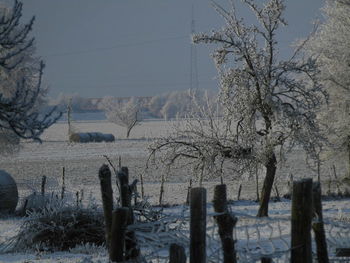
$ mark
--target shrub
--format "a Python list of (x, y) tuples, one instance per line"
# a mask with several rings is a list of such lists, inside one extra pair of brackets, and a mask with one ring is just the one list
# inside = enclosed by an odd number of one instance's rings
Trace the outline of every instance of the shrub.
[(105, 235), (104, 220), (102, 212), (95, 209), (91, 209), (71, 206), (55, 208), (49, 206), (40, 212), (33, 212), (24, 222), (20, 228), (18, 235), (14, 238), (15, 242), (13, 250), (18, 251), (31, 249), (48, 251), (61, 250), (68, 250), (82, 244), (93, 244), (99, 246), (104, 245), (105, 241)]

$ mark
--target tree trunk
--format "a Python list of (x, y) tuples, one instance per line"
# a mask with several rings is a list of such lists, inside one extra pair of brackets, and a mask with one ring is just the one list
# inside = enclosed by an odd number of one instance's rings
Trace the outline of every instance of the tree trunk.
[(348, 150), (347, 148), (348, 152), (348, 177), (350, 180), (350, 134), (348, 137), (348, 148), (347, 146)]
[(127, 138), (128, 140), (132, 127), (127, 127), (126, 139)]
[(260, 205), (259, 210), (257, 216), (259, 217), (263, 217), (268, 216), (268, 206), (270, 198), (276, 172), (276, 168), (277, 162), (276, 157), (274, 153), (273, 152), (270, 156), (268, 161), (265, 167), (266, 167), (266, 174), (263, 185), (260, 198)]
[(136, 124), (138, 123), (137, 116), (136, 114), (135, 121), (134, 119), (133, 123), (128, 126), (127, 127), (127, 133), (126, 137), (128, 140), (131, 131)]

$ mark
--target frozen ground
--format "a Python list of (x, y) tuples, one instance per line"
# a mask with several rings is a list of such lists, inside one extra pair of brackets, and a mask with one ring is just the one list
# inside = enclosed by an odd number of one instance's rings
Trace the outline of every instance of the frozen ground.
[[(47, 175), (50, 188), (58, 188), (61, 182), (62, 168), (65, 167), (67, 187), (73, 192), (84, 189), (85, 193), (95, 190), (98, 183), (97, 171), (103, 163), (107, 162), (103, 156), (107, 155), (116, 166), (120, 155), (123, 166), (128, 166), (130, 170), (130, 177), (139, 179), (142, 174), (145, 184), (145, 194), (149, 196), (152, 203), (158, 202), (160, 176), (164, 171), (157, 169), (145, 170), (145, 165), (148, 155), (147, 146), (153, 139), (166, 134), (175, 122), (157, 121), (146, 121), (132, 130), (130, 139), (124, 139), (125, 131), (122, 127), (103, 121), (94, 122), (75, 122), (74, 127), (81, 132), (101, 132), (114, 134), (117, 140), (111, 143), (104, 143), (68, 144), (67, 139), (68, 128), (66, 123), (58, 123), (52, 126), (42, 135), (43, 143), (25, 142), (21, 151), (14, 156), (2, 157), (0, 161), (0, 167), (12, 174), (19, 185), (21, 192), (30, 188), (39, 189), (42, 175)], [(301, 150), (296, 150), (288, 156), (288, 160), (282, 168), (278, 169), (276, 178), (281, 194), (287, 192), (286, 181), (291, 173), (297, 178), (306, 176), (315, 178), (316, 173), (305, 166), (305, 156)], [(168, 183), (165, 185), (164, 202), (173, 204), (185, 201), (190, 172), (184, 169), (172, 172), (166, 179)], [(238, 186), (242, 182), (242, 193), (240, 197), (254, 199), (256, 190), (253, 180), (241, 181), (233, 181), (231, 175), (226, 175), (225, 182), (229, 188), (229, 199), (236, 199)], [(330, 175), (329, 165), (325, 164), (322, 171), (325, 179)], [(337, 166), (338, 177), (345, 172), (341, 164)], [(205, 183), (210, 189), (214, 186), (213, 182)]]
[[(21, 151), (14, 156), (3, 157), (0, 161), (0, 168), (6, 170), (13, 175), (19, 186), (20, 196), (23, 197), (33, 190), (39, 190), (41, 178), (45, 174), (48, 178), (48, 191), (58, 191), (61, 183), (62, 167), (65, 167), (67, 191), (74, 195), (75, 191), (84, 190), (84, 195), (87, 200), (90, 195), (100, 200), (99, 183), (97, 173), (100, 166), (107, 161), (102, 155), (107, 155), (116, 166), (120, 155), (122, 162), (122, 166), (129, 166), (131, 179), (135, 178), (139, 179), (142, 174), (145, 182), (144, 191), (150, 202), (154, 204), (158, 204), (159, 192), (159, 183), (162, 170), (151, 170), (145, 173), (145, 163), (148, 156), (147, 146), (153, 139), (166, 134), (170, 129), (169, 122), (161, 121), (147, 121), (136, 127), (131, 133), (131, 139), (124, 139), (125, 130), (118, 126), (104, 121), (86, 122), (75, 122), (76, 129), (81, 132), (101, 132), (114, 134), (117, 140), (111, 143), (68, 144), (67, 139), (67, 125), (63, 123), (58, 123), (49, 128), (42, 136), (43, 143), (25, 142)], [(39, 253), (29, 253), (5, 255), (0, 255), (0, 262), (26, 263), (33, 262), (83, 262), (85, 258), (92, 257), (97, 263), (99, 258), (104, 259), (106, 255), (103, 249), (94, 249), (81, 247), (70, 253), (57, 253), (51, 254)], [(302, 177), (315, 177), (315, 172), (306, 167), (304, 154), (299, 150), (295, 150), (288, 158), (287, 162), (282, 169), (278, 170), (278, 180), (279, 190), (281, 194), (285, 193), (288, 189), (286, 181), (291, 172), (295, 178)], [(186, 198), (189, 176), (188, 170), (174, 172), (168, 177), (163, 198), (163, 203), (176, 204), (182, 204)], [(224, 181), (228, 185), (229, 199), (236, 200), (239, 184), (242, 184), (241, 199), (255, 199), (256, 195), (255, 183), (251, 180), (235, 182), (228, 175)], [(324, 210), (328, 218), (342, 218), (349, 219), (350, 201), (346, 200), (324, 202)], [(14, 234), (20, 223), (20, 219), (0, 219), (0, 241)], [(271, 203), (271, 215), (277, 216), (288, 217), (290, 202)], [(234, 211), (255, 215), (257, 206), (251, 202), (241, 202), (232, 207)], [(204, 182), (208, 190), (208, 202), (212, 199), (213, 188), (218, 181)], [(329, 163), (322, 170), (323, 177), (328, 178), (329, 170)], [(341, 164), (337, 165), (338, 176), (342, 175), (344, 168)], [(283, 227), (289, 228), (288, 222)]]
[[(233, 202), (230, 206), (231, 210), (238, 216), (239, 220), (236, 227), (235, 235), (238, 240), (236, 246), (237, 250), (242, 262), (255, 262), (253, 257), (258, 257), (259, 255), (273, 253), (282, 255), (280, 260), (275, 262), (283, 262), (288, 257), (290, 246), (290, 201), (286, 200), (282, 202), (273, 202), (270, 206), (270, 215), (269, 219), (256, 219), (255, 216), (258, 207), (256, 203), (251, 201), (241, 201)], [(18, 253), (0, 254), (0, 262), (17, 263), (46, 263), (50, 262), (61, 263), (82, 263), (86, 262), (107, 263), (107, 256), (106, 251), (103, 247), (85, 246), (80, 246), (73, 249), (69, 252), (49, 252), (31, 251)], [(350, 199), (333, 201), (323, 201), (323, 209), (325, 222), (333, 222), (325, 225), (329, 249), (332, 255), (337, 247), (341, 246), (346, 247), (350, 247), (350, 230), (335, 224), (336, 223), (350, 225)], [(212, 244), (211, 249), (207, 249), (208, 257), (215, 260), (217, 254), (218, 242), (213, 233), (217, 231), (212, 216), (213, 213), (211, 205), (208, 205), (208, 216), (207, 220), (208, 232), (208, 236), (207, 243)], [(0, 242), (16, 234), (16, 231), (24, 219), (19, 219), (9, 218), (0, 220)], [(178, 217), (181, 213), (184, 218), (188, 218), (188, 209), (184, 206), (177, 206), (164, 209), (164, 213), (174, 218)], [(159, 259), (167, 256), (167, 244), (158, 251)], [(170, 239), (171, 235), (162, 231), (155, 235), (156, 237)], [(249, 255), (248, 261), (243, 261), (243, 255)], [(183, 233), (188, 234), (186, 226)]]

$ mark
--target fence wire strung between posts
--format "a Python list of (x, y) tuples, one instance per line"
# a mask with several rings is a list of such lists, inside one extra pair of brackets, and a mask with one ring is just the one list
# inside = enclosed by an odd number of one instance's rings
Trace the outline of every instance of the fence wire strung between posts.
[[(233, 236), (236, 241), (235, 248), (237, 255), (237, 262), (259, 262), (263, 259), (272, 260), (267, 262), (290, 262), (291, 247), (291, 219), (290, 214), (260, 218), (256, 217), (251, 214), (239, 211), (238, 207), (231, 205), (228, 212), (233, 213), (238, 220), (234, 228)], [(135, 211), (147, 210), (150, 216), (154, 216), (155, 220), (149, 221), (144, 223), (140, 222), (128, 226), (128, 229), (135, 231), (138, 244), (140, 246), (142, 257), (148, 262), (168, 262), (169, 258), (169, 246), (174, 243), (181, 245), (185, 248), (187, 256), (189, 255), (190, 239), (190, 211), (189, 206), (185, 205), (165, 209), (161, 209), (152, 207), (146, 202), (141, 201), (139, 208), (135, 206)], [(339, 219), (325, 216), (323, 219), (330, 262), (350, 262), (350, 258), (343, 258), (335, 256), (338, 248), (350, 248), (350, 219), (346, 217)], [(208, 262), (223, 262), (223, 256), (220, 238), (218, 234), (218, 227), (214, 217), (221, 214), (215, 213), (211, 205), (207, 205), (208, 212), (206, 216), (206, 250)], [(18, 183), (22, 189), (21, 198), (25, 189), (40, 193), (39, 182), (26, 181), (22, 181)], [(58, 193), (63, 189), (58, 190), (58, 182), (55, 180), (46, 180), (46, 193), (54, 191)], [(316, 246), (313, 241), (312, 247), (313, 255), (316, 256)], [(138, 214), (136, 211), (135, 215), (137, 218)], [(70, 191), (66, 189), (68, 195)], [(317, 221), (316, 217), (313, 221)]]
[[(238, 262), (259, 262), (263, 259), (270, 259), (270, 262), (289, 262), (291, 249), (291, 219), (289, 215), (276, 217), (268, 217), (260, 218), (240, 212), (233, 212), (238, 219), (234, 232), (235, 246)], [(142, 254), (148, 262), (168, 262), (169, 256), (168, 251), (170, 244), (175, 243), (183, 246), (186, 250), (186, 254), (189, 255), (190, 233), (189, 227), (190, 217), (189, 207), (184, 205), (169, 213), (159, 220), (155, 222), (134, 224), (128, 227), (135, 231), (139, 244), (142, 250)], [(329, 254), (330, 262), (350, 262), (349, 258), (336, 257), (336, 249), (350, 247), (350, 223), (331, 219), (324, 219), (324, 223)], [(223, 258), (220, 239), (218, 233), (218, 228), (214, 218), (218, 213), (213, 212), (211, 206), (208, 205), (206, 242), (208, 262), (223, 262)], [(312, 247), (313, 255), (316, 256), (316, 246), (313, 241)], [(230, 206), (230, 212), (235, 208)]]
[[(254, 262), (263, 258), (273, 258), (279, 260), (273, 262), (284, 262), (289, 259), (290, 245), (290, 218), (257, 218), (247, 214), (240, 213), (235, 215), (239, 218), (234, 231), (234, 237), (237, 241), (236, 246), (237, 257), (239, 258), (239, 262)], [(147, 261), (158, 260), (162, 262), (167, 262), (169, 256), (168, 251), (170, 244), (175, 243), (179, 244), (188, 249), (190, 243), (189, 236), (189, 232), (190, 212), (188, 206), (182, 206), (180, 214), (169, 214), (162, 219), (156, 222), (141, 224), (136, 224), (128, 228), (135, 230), (137, 238), (142, 249), (142, 253)], [(207, 213), (207, 233), (206, 237), (207, 247), (207, 256), (208, 262), (222, 262), (223, 258), (221, 248), (221, 242), (218, 233), (218, 228), (214, 218), (218, 213), (212, 212)]]

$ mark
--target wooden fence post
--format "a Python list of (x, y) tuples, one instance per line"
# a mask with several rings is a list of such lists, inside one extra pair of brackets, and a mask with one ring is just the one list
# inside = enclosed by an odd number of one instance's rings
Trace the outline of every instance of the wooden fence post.
[(41, 189), (41, 193), (43, 197), (45, 194), (46, 179), (47, 179), (45, 175), (42, 177)]
[(184, 247), (180, 245), (174, 243), (170, 245), (169, 252), (169, 263), (186, 263), (186, 255)]
[[(79, 208), (79, 191), (76, 191), (76, 207)], [(112, 211), (112, 210), (111, 209), (111, 211)]]
[(61, 197), (62, 201), (64, 199), (65, 191), (65, 167), (62, 167), (62, 182), (61, 193)]
[(121, 194), (120, 199), (121, 197), (121, 206), (124, 207), (130, 207), (131, 205), (131, 200), (129, 188), (129, 180), (128, 171), (126, 167), (122, 167), (121, 171), (118, 172), (117, 176), (118, 176)]
[(159, 206), (163, 206), (162, 205), (164, 190), (165, 178), (165, 174), (163, 173), (162, 172), (161, 179), (160, 191), (159, 196)]
[(141, 189), (141, 197), (143, 201), (144, 198), (144, 188), (143, 175), (141, 171), (140, 175), (140, 179)]
[(189, 185), (187, 191), (186, 201), (186, 205), (189, 205), (190, 203), (190, 193), (192, 186), (192, 179), (189, 180)]
[(312, 223), (312, 228), (314, 232), (317, 249), (317, 258), (319, 263), (328, 263), (329, 261), (327, 247), (325, 232), (323, 221), (322, 207), (321, 196), (321, 187), (319, 182), (317, 182), (313, 184), (313, 201), (314, 217), (316, 217), (316, 222)]
[(106, 242), (108, 248), (110, 243), (111, 237), (112, 218), (113, 202), (113, 194), (111, 182), (111, 172), (108, 166), (109, 165), (103, 164), (100, 169), (99, 172), (99, 177), (100, 181), (102, 198), (104, 214), (106, 226)]
[(191, 188), (190, 201), (190, 263), (206, 263), (206, 189), (201, 187)]
[(242, 187), (242, 184), (240, 183), (237, 196), (237, 200), (239, 201), (240, 199)]
[[(132, 183), (134, 184), (129, 185), (129, 172), (127, 167), (121, 167), (121, 168), (117, 175), (118, 179), (119, 179), (121, 195), (121, 201), (122, 207), (128, 208), (129, 210), (129, 215), (127, 221), (127, 225), (130, 225), (134, 223), (134, 216), (131, 204), (131, 188), (136, 187), (137, 180)], [(127, 239), (125, 245), (126, 250), (126, 254), (125, 258), (126, 260), (133, 259), (137, 258), (140, 254), (140, 251), (138, 247), (136, 237), (134, 231), (126, 231), (126, 235)]]
[(229, 213), (227, 206), (227, 189), (225, 184), (215, 185), (213, 203), (214, 209), (216, 213), (220, 213), (222, 214), (215, 217), (218, 225), (218, 230), (222, 245), (224, 259), (224, 263), (237, 263), (235, 247), (234, 245), (235, 241), (233, 238), (233, 229), (238, 219), (233, 215)]
[(127, 224), (128, 217), (129, 213), (129, 209), (124, 207), (123, 208), (119, 208), (114, 211), (113, 214), (113, 219), (111, 231), (111, 243), (109, 248), (109, 252), (110, 260), (113, 262), (121, 262), (125, 260), (125, 235)]
[(291, 219), (291, 263), (312, 263), (311, 231), (312, 211), (312, 179), (308, 178), (299, 181), (293, 182), (292, 204)]

